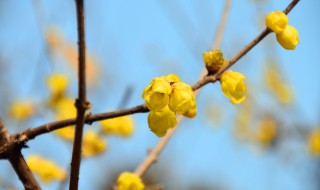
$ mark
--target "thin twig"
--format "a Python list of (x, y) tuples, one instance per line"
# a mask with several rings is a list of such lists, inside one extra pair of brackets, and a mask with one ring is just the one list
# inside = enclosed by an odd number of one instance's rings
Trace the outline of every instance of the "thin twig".
[(79, 55), (78, 78), (78, 98), (76, 101), (75, 105), (77, 109), (76, 125), (75, 130), (75, 135), (73, 145), (72, 157), (71, 166), (70, 180), (69, 189), (72, 190), (77, 190), (78, 188), (79, 173), (81, 160), (81, 156), (82, 142), (83, 131), (85, 116), (85, 111), (89, 108), (89, 104), (86, 99), (86, 78), (85, 73), (86, 69), (85, 64), (85, 37), (84, 14), (84, 4), (83, 0), (76, 0), (77, 23), (78, 27), (78, 47)]
[[(135, 174), (139, 176), (143, 176), (154, 163), (156, 163), (158, 157), (170, 139), (181, 122), (184, 116), (180, 115), (179, 115), (177, 119), (177, 126), (172, 129), (168, 130), (167, 134), (159, 141), (156, 145), (148, 154), (144, 161), (139, 165), (135, 171)], [(222, 39), (225, 27), (230, 10), (232, 0), (226, 0), (222, 14), (219, 26), (214, 39), (215, 39), (213, 43), (212, 49), (217, 49)], [(204, 68), (199, 78), (200, 79), (198, 83), (191, 88), (195, 91), (195, 96), (197, 96), (200, 90), (198, 89), (211, 81), (209, 77), (205, 76), (206, 72), (206, 69)]]

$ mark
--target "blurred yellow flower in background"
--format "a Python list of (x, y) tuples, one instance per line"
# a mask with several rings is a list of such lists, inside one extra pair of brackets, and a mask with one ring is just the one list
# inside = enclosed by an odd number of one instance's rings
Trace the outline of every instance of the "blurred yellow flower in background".
[(264, 117), (260, 122), (257, 127), (257, 130), (255, 134), (255, 140), (260, 144), (266, 147), (267, 147), (273, 143), (276, 138), (278, 134), (278, 127), (276, 121), (270, 117)]
[(310, 154), (317, 156), (320, 156), (320, 128), (319, 128), (312, 130), (308, 137), (308, 145)]
[(100, 126), (105, 134), (112, 135), (112, 134), (121, 136), (126, 137), (127, 137), (131, 136), (134, 130), (134, 121), (132, 117), (132, 116), (127, 115), (129, 116), (124, 116), (110, 119), (104, 120), (100, 122)]
[(82, 154), (84, 157), (88, 157), (93, 156), (100, 154), (106, 150), (107, 145), (105, 141), (98, 135), (98, 133), (92, 130), (89, 130), (85, 131), (83, 139)]
[(55, 180), (64, 180), (66, 177), (66, 172), (53, 162), (42, 157), (37, 155), (32, 155), (27, 158), (26, 161), (31, 171), (38, 175), (43, 182), (48, 183), (49, 183)]
[(9, 109), (9, 115), (14, 119), (19, 120), (21, 121), (29, 118), (34, 115), (36, 111), (34, 103), (28, 100), (26, 101), (14, 101), (11, 105)]

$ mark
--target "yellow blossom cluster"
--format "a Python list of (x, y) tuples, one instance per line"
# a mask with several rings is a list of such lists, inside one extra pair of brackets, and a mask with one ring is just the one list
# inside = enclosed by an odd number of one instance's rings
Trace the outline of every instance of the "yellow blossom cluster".
[(132, 117), (130, 116), (123, 116), (121, 117), (120, 117), (104, 120), (100, 122), (100, 126), (103, 132), (108, 135), (117, 135), (125, 137), (127, 137), (131, 136), (134, 130), (134, 122)]
[(244, 101), (246, 97), (246, 85), (244, 82), (245, 78), (246, 80), (245, 76), (238, 72), (233, 72), (235, 71), (228, 70), (223, 73), (220, 80), (223, 93), (226, 97), (230, 98), (230, 102), (233, 104), (238, 104)]
[(176, 75), (170, 74), (166, 76), (162, 76), (158, 78), (154, 78), (149, 85), (145, 88), (141, 97), (145, 100), (146, 104), (150, 111), (148, 118), (149, 127), (156, 135), (160, 137), (164, 136), (169, 128), (174, 128), (177, 122), (176, 119), (176, 113), (181, 114), (187, 117), (192, 118), (196, 117), (197, 111), (195, 97), (191, 87), (187, 84), (180, 82), (180, 78)]
[(26, 159), (26, 161), (31, 171), (38, 175), (43, 182), (47, 183), (51, 182), (55, 180), (64, 180), (66, 177), (66, 172), (53, 162), (42, 157), (37, 155), (32, 155)]
[(203, 60), (207, 69), (210, 73), (214, 73), (218, 71), (221, 67), (222, 66), (228, 62), (228, 61), (223, 58), (223, 52), (220, 50), (215, 50), (213, 51), (204, 52), (203, 55)]
[(142, 181), (138, 176), (133, 173), (128, 172), (124, 172), (118, 177), (117, 182), (118, 186), (118, 190), (142, 190), (144, 189), (144, 185)]
[(21, 121), (25, 120), (29, 118), (35, 114), (35, 106), (33, 102), (28, 100), (26, 101), (16, 101), (12, 103), (9, 109), (9, 113), (12, 118), (17, 120)]
[(308, 145), (310, 154), (314, 155), (315, 156), (320, 156), (320, 129), (318, 128), (314, 130), (309, 134), (308, 141)]
[(296, 28), (290, 25), (288, 25), (288, 18), (286, 14), (281, 11), (274, 11), (269, 14), (266, 18), (265, 22), (268, 28), (274, 32), (276, 33), (276, 37), (278, 42), (279, 42), (282, 47), (288, 50), (293, 50), (299, 42), (299, 34)]

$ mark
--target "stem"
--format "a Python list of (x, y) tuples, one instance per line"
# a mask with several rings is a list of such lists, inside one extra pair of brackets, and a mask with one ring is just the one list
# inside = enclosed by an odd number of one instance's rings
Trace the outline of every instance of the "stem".
[(83, 0), (76, 0), (77, 23), (78, 27), (79, 55), (78, 82), (78, 98), (76, 101), (75, 105), (77, 109), (76, 125), (75, 130), (75, 135), (74, 139), (72, 157), (71, 166), (70, 183), (69, 190), (77, 190), (78, 188), (79, 173), (81, 160), (81, 156), (82, 142), (83, 131), (85, 116), (85, 111), (89, 108), (89, 104), (86, 99), (86, 92), (85, 61), (86, 61), (85, 56), (85, 37), (84, 14), (84, 4)]

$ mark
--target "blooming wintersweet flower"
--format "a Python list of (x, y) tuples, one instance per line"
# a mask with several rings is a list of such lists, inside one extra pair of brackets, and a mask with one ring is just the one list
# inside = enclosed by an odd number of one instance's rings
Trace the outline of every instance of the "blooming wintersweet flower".
[(82, 155), (85, 157), (88, 157), (97, 155), (105, 151), (107, 145), (106, 144), (104, 140), (96, 132), (92, 130), (89, 130), (85, 132), (83, 139)]
[(272, 30), (273, 32), (278, 33), (282, 32), (287, 27), (288, 23), (288, 18), (286, 14), (281, 11), (276, 11), (272, 12), (266, 17), (265, 22), (268, 28)]
[(169, 102), (169, 95), (171, 92), (171, 88), (170, 83), (166, 80), (162, 78), (154, 78), (149, 85), (145, 88), (143, 92), (142, 97), (145, 101), (148, 108), (151, 110), (157, 111), (160, 110), (166, 106)]
[(196, 103), (194, 94), (191, 87), (189, 85), (182, 82), (177, 82), (172, 85), (172, 93), (170, 96), (169, 104), (169, 108), (174, 112), (178, 113), (179, 114), (183, 114), (190, 110), (192, 110), (196, 109)]
[(144, 185), (142, 181), (139, 176), (138, 176), (133, 173), (128, 172), (124, 172), (118, 177), (117, 181), (118, 185), (118, 190), (142, 190), (144, 189)]
[(105, 134), (113, 134), (125, 137), (127, 137), (131, 136), (134, 130), (134, 122), (132, 117), (130, 116), (124, 116), (120, 117), (104, 120), (100, 122), (100, 126)]
[(64, 180), (66, 177), (66, 171), (65, 171), (53, 162), (42, 157), (37, 155), (32, 155), (26, 159), (26, 161), (31, 171), (38, 175), (43, 182), (47, 183), (51, 182), (55, 180)]
[(166, 107), (159, 111), (150, 111), (149, 115), (148, 116), (148, 124), (151, 131), (155, 133), (158, 137), (163, 137), (166, 133), (169, 128), (173, 128), (177, 124), (176, 115), (173, 111), (170, 110), (168, 106), (166, 106)]
[(288, 50), (294, 50), (296, 46), (299, 42), (299, 34), (296, 28), (290, 25), (288, 25), (283, 31), (277, 34), (276, 35), (277, 40), (283, 48), (284, 48)]
[(230, 98), (230, 102), (233, 104), (238, 104), (245, 100), (246, 86), (246, 85), (244, 82), (245, 78), (246, 80), (245, 76), (238, 72), (235, 72), (230, 70), (223, 73), (220, 80), (221, 84), (221, 87), (223, 92), (226, 97)]

